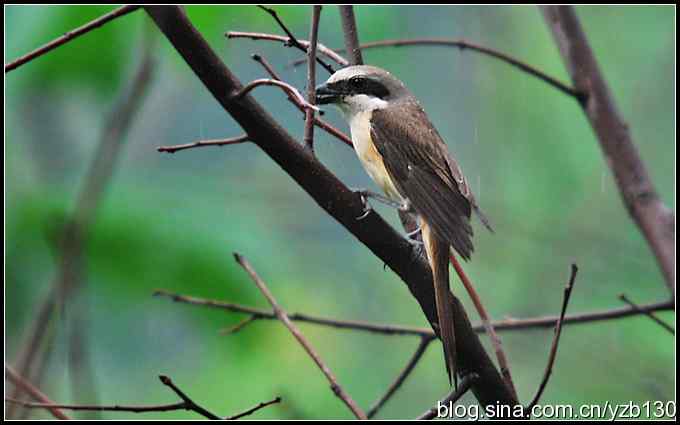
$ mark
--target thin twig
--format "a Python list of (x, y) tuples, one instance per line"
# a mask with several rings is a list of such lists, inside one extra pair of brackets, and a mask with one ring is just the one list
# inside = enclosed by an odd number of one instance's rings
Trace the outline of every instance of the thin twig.
[[(304, 52), (307, 52), (307, 47), (303, 46), (292, 33), (283, 22), (278, 15), (276, 11), (270, 8), (263, 6), (257, 6), (272, 16), (281, 28), (286, 34), (288, 37), (288, 41), (284, 44), (295, 47), (299, 49)], [(316, 61), (321, 65), (332, 75), (335, 71), (331, 66), (321, 59), (317, 57)]]
[(578, 271), (578, 268), (576, 264), (572, 264), (570, 277), (568, 282), (564, 289), (564, 293), (562, 306), (559, 317), (555, 327), (555, 332), (550, 352), (548, 361), (542, 380), (534, 397), (525, 410), (530, 413), (533, 407), (538, 403), (546, 387), (552, 372), (556, 356), (563, 323), (569, 301)]
[(251, 315), (246, 318), (235, 325), (229, 328), (221, 329), (220, 332), (221, 335), (232, 335), (240, 331), (248, 325), (257, 321), (258, 317), (254, 315)]
[(468, 374), (460, 382), (457, 388), (452, 390), (447, 397), (440, 401), (433, 407), (419, 416), (417, 420), (429, 420), (434, 419), (437, 415), (439, 404), (445, 405), (454, 404), (469, 390), (471, 386), (479, 377), (475, 374)]
[(291, 333), (317, 365), (331, 385), (332, 391), (352, 412), (358, 419), (366, 419), (366, 415), (354, 401), (342, 388), (334, 375), (299, 330), (292, 322), (285, 311), (281, 308), (264, 282), (257, 274), (248, 261), (240, 254), (234, 252), (234, 257), (236, 261), (249, 275), (255, 284), (271, 305), (277, 317), (288, 329)]
[(297, 89), (291, 85), (280, 80), (268, 79), (265, 78), (261, 79), (257, 79), (247, 84), (233, 95), (233, 99), (240, 99), (257, 87), (265, 85), (266, 86), (276, 86), (284, 90), (288, 94), (295, 97), (305, 109), (310, 109), (322, 113), (318, 107), (307, 102)]
[[(350, 329), (390, 335), (434, 336), (432, 329), (386, 324), (375, 324), (367, 322), (327, 318), (299, 313), (293, 313), (288, 316), (291, 320), (301, 322), (343, 329)], [(674, 304), (670, 301), (661, 302), (639, 305), (637, 309), (630, 307), (616, 308), (598, 311), (572, 314), (563, 318), (563, 325), (588, 323), (618, 319), (635, 316), (649, 312), (674, 310)], [(258, 320), (263, 319), (268, 320), (277, 319), (272, 312), (243, 305), (173, 293), (163, 290), (156, 290), (152, 295), (166, 297), (176, 302), (199, 306), (221, 309), (237, 313), (253, 315)], [(490, 322), (496, 331), (509, 331), (553, 327), (560, 318), (555, 315), (522, 319), (512, 318)], [(476, 333), (485, 333), (485, 328), (483, 324), (478, 324), (471, 327)]]
[(474, 286), (463, 270), (462, 267), (453, 254), (450, 254), (450, 261), (469, 295), (479, 315), (485, 330), (489, 337), (493, 346), (498, 362), (500, 370), (506, 384), (517, 399), (517, 392), (511, 374), (508, 361), (502, 346), (501, 340), (491, 323), (490, 318)]
[(352, 5), (340, 5), (339, 7), (343, 31), (346, 50), (349, 53), (352, 65), (363, 65), (364, 62), (359, 44), (358, 32), (354, 12)]
[[(327, 122), (314, 116), (314, 124), (346, 144), (350, 147), (353, 147), (351, 139), (345, 134)], [(258, 54), (254, 54), (250, 56), (262, 66), (273, 79), (281, 81), (283, 80), (275, 70), (274, 70), (272, 65), (262, 56)], [(304, 113), (306, 110), (296, 97), (292, 96), (287, 93), (287, 97), (298, 109)]]
[[(310, 42), (307, 49), (308, 53), (307, 94), (307, 101), (311, 104), (315, 104), (316, 93), (315, 89), (316, 85), (316, 57), (318, 38), (319, 23), (322, 6), (312, 6), (312, 15), (310, 29)], [(313, 110), (308, 108), (304, 111), (306, 115), (303, 140), (306, 148), (313, 153), (314, 149), (314, 125), (315, 115)]]
[(626, 303), (641, 314), (645, 315), (654, 321), (658, 324), (663, 328), (673, 335), (675, 335), (675, 331), (673, 327), (664, 321), (662, 320), (651, 311), (643, 311), (637, 304), (633, 302), (624, 294), (620, 294), (619, 299)]
[(99, 27), (112, 20), (130, 13), (140, 8), (138, 5), (127, 5), (118, 8), (113, 11), (102, 16), (76, 29), (67, 32), (62, 36), (19, 58), (5, 65), (5, 71), (6, 73), (15, 69), (36, 58), (41, 56), (62, 45), (90, 31)]
[[(292, 46), (291, 40), (289, 37), (266, 33), (235, 31), (229, 31), (224, 34), (228, 39), (239, 38), (245, 38), (257, 41), (258, 40), (274, 41), (279, 42), (288, 47)], [(346, 59), (331, 49), (320, 43), (318, 43), (317, 48), (318, 52), (321, 53), (330, 59), (342, 66), (346, 66), (350, 64)], [(308, 40), (297, 39), (297, 42), (303, 47), (302, 51), (306, 53), (309, 42)], [(326, 68), (332, 75), (332, 69)], [(301, 62), (303, 64), (306, 60), (306, 56)], [(317, 62), (319, 62), (319, 58), (317, 56)]]
[(368, 419), (372, 419), (384, 405), (396, 392), (411, 373), (424, 354), (431, 341), (435, 339), (434, 335), (430, 337), (426, 336), (421, 337), (418, 346), (406, 365), (386, 391), (369, 409), (367, 413)]
[[(384, 47), (423, 46), (423, 45), (456, 47), (462, 50), (468, 49), (497, 59), (510, 65), (543, 81), (553, 87), (566, 94), (579, 100), (584, 96), (580, 92), (538, 69), (518, 59), (497, 50), (476, 44), (472, 42), (462, 39), (419, 38), (421, 39), (394, 39), (382, 40), (366, 43), (359, 45), (361, 50)], [(299, 59), (291, 63), (292, 66), (297, 66), (303, 64), (305, 59)], [(333, 49), (337, 53), (345, 51), (345, 49)]]
[(239, 419), (242, 417), (250, 415), (255, 412), (263, 408), (271, 405), (276, 404), (281, 402), (281, 397), (277, 397), (267, 402), (262, 402), (255, 406), (243, 412), (226, 418), (228, 420), (234, 420)]
[[(393, 325), (372, 324), (367, 322), (346, 320), (339, 320), (315, 316), (299, 313), (292, 313), (287, 315), (290, 320), (299, 322), (315, 324), (337, 328), (358, 330), (389, 335), (410, 335), (431, 337), (435, 335), (431, 329)], [(225, 310), (236, 313), (241, 313), (250, 315), (256, 320), (264, 319), (269, 320), (277, 319), (277, 317), (273, 312), (257, 308), (214, 300), (183, 295), (169, 292), (162, 290), (157, 290), (152, 294), (155, 296), (161, 296), (169, 298), (176, 302)]]
[(161, 152), (174, 153), (178, 151), (195, 148), (211, 146), (221, 146), (244, 143), (250, 140), (248, 135), (243, 135), (226, 139), (217, 139), (203, 140), (187, 144), (176, 145), (168, 146), (162, 146), (157, 148), (157, 152)]
[(5, 370), (7, 378), (18, 388), (20, 388), (35, 399), (46, 405), (45, 407), (56, 419), (66, 420), (71, 419), (66, 415), (43, 393), (15, 371), (11, 366), (5, 364)]
[(209, 419), (218, 420), (222, 418), (212, 413), (206, 409), (201, 406), (197, 404), (180, 389), (176, 386), (168, 376), (164, 375), (160, 375), (159, 378), (161, 382), (168, 387), (179, 397), (183, 400), (184, 404), (184, 409), (193, 411)]
[(5, 401), (27, 408), (43, 408), (48, 409), (52, 407), (60, 409), (78, 411), (112, 411), (137, 413), (158, 412), (163, 412), (181, 410), (185, 410), (186, 402), (180, 402), (171, 404), (148, 406), (105, 405), (81, 405), (61, 404), (39, 403), (27, 402), (20, 400), (9, 398), (5, 398)]

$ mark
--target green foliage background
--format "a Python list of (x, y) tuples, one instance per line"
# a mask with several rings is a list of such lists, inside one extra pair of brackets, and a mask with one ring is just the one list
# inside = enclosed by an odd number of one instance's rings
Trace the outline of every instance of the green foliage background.
[[(259, 322), (230, 337), (217, 332), (243, 319), (237, 315), (182, 305), (150, 296), (155, 288), (265, 307), (266, 302), (230, 257), (234, 250), (247, 256), (287, 310), (340, 318), (426, 326), (421, 311), (397, 277), (329, 217), (270, 160), (250, 144), (162, 155), (155, 147), (240, 134), (238, 127), (211, 97), (162, 36), (157, 36), (155, 51), (158, 64), (146, 101), (137, 116), (87, 241), (85, 288), (66, 306), (52, 330), (54, 350), (42, 388), (57, 402), (77, 401), (69, 383), (66, 319), (74, 306), (84, 307), (96, 392), (85, 397), (102, 403), (151, 404), (175, 401), (155, 377), (162, 372), (208, 409), (228, 415), (280, 394), (285, 402), (258, 413), (258, 418), (348, 418), (350, 414), (332, 394), (320, 373), (280, 323)], [(619, 307), (620, 292), (641, 304), (668, 296), (655, 260), (622, 205), (615, 185), (586, 119), (575, 102), (541, 82), (487, 57), (447, 48), (388, 48), (365, 52), (366, 62), (390, 69), (414, 90), (463, 168), (497, 232), (492, 236), (477, 225), (476, 255), (466, 267), (494, 318), (557, 314), (571, 261), (581, 268), (569, 312)], [(113, 22), (5, 76), (5, 271), (6, 357), (13, 363), (35, 310), (56, 273), (55, 257), (46, 237), (70, 213), (109, 111), (137, 65), (144, 33), (156, 31), (142, 11)], [(578, 7), (578, 13), (619, 106), (665, 203), (675, 206), (675, 126), (675, 9), (670, 7)], [(645, 317), (565, 328), (555, 371), (542, 403), (585, 403), (674, 400), (674, 339)], [(533, 7), (414, 7), (358, 6), (356, 12), (362, 41), (418, 37), (463, 38), (510, 53), (567, 82), (567, 76), (555, 45), (539, 11)], [(301, 325), (305, 333), (354, 399), (366, 407), (382, 393), (417, 346), (417, 340)], [(251, 6), (187, 7), (192, 21), (243, 82), (265, 76), (248, 55), (261, 52), (295, 87), (304, 88), (306, 70), (286, 68), (300, 53), (266, 42), (224, 39), (227, 29), (281, 33), (269, 16)], [(6, 6), (5, 62), (108, 11), (112, 7)], [(448, 391), (440, 349), (432, 345), (410, 379), (382, 411), (381, 418), (413, 418)], [(537, 330), (502, 334), (521, 399), (529, 401), (542, 375), (553, 333)], [(317, 130), (318, 157), (351, 187), (373, 187), (351, 150)], [(261, 88), (254, 95), (300, 141), (304, 122), (276, 88)], [(319, 40), (330, 47), (343, 46), (337, 7), (324, 7)], [(276, 9), (297, 35), (307, 38), (310, 8), (281, 6)], [(192, 413), (176, 412), (145, 417), (192, 418)], [(338, 114), (330, 110), (326, 118), (346, 130)], [(396, 226), (395, 211), (376, 206)], [(131, 415), (108, 413), (102, 417), (119, 418)], [(674, 313), (663, 313), (662, 318), (674, 322)], [(459, 283), (452, 284), (467, 304)]]

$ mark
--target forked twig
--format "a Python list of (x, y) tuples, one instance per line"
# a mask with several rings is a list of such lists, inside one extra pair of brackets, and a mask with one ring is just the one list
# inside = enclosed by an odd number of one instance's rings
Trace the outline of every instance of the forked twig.
[(651, 311), (645, 311), (640, 308), (637, 304), (633, 302), (624, 294), (620, 294), (618, 298), (637, 311), (641, 314), (645, 315), (661, 326), (663, 328), (673, 335), (675, 335), (675, 331), (673, 327), (661, 319)]
[(232, 95), (234, 99), (240, 99), (254, 89), (260, 86), (276, 86), (284, 90), (288, 94), (296, 98), (299, 103), (306, 109), (310, 109), (318, 112), (323, 115), (323, 112), (318, 107), (307, 102), (297, 89), (291, 85), (280, 80), (270, 79), (262, 78), (264, 79), (257, 79), (248, 83), (244, 87)]

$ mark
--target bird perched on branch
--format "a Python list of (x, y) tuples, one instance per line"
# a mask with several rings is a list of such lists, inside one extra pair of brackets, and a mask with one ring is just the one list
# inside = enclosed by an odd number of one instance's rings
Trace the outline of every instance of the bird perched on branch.
[[(346, 67), (334, 73), (327, 81), (316, 88), (316, 104), (334, 104), (341, 110), (349, 125), (354, 148), (364, 168), (388, 198), (386, 202), (398, 205), (400, 210), (414, 214), (417, 218), (428, 261), (432, 270), (439, 332), (443, 344), (446, 366), (450, 382), (456, 382), (456, 348), (453, 317), (449, 295), (449, 255), (451, 249), (467, 261), (473, 252), (472, 238), (473, 232), (470, 222), (471, 212), (475, 212), (490, 231), (489, 222), (480, 210), (461, 170), (454, 158), (450, 155), (444, 142), (415, 97), (402, 82), (385, 70), (373, 66), (359, 65)], [(380, 195), (361, 190), (362, 200), (366, 196), (384, 199)]]

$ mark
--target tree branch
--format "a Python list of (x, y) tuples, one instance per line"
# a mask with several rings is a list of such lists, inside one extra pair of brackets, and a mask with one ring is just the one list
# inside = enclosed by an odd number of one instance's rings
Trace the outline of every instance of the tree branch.
[[(229, 31), (224, 34), (228, 39), (237, 38), (245, 38), (253, 40), (260, 40), (277, 41), (288, 47), (292, 46), (291, 38), (274, 34), (236, 31)], [(333, 50), (318, 42), (317, 49), (318, 51), (330, 59), (342, 66), (346, 66), (350, 64), (345, 58), (338, 54)], [(302, 51), (306, 53), (309, 41), (305, 40), (296, 39), (298, 44), (302, 46)], [(330, 73), (333, 74), (333, 69), (324, 68)], [(303, 58), (300, 63), (306, 63), (306, 58)], [(317, 58), (317, 62), (319, 62), (319, 58)]]
[(619, 299), (627, 304), (632, 308), (641, 314), (645, 315), (661, 326), (663, 328), (673, 335), (675, 335), (675, 331), (674, 328), (662, 320), (651, 311), (645, 311), (638, 305), (634, 303), (624, 294), (620, 294)]
[(276, 86), (284, 90), (287, 94), (296, 98), (305, 110), (311, 110), (321, 112), (321, 110), (315, 105), (308, 103), (296, 88), (289, 84), (280, 80), (268, 79), (257, 79), (249, 83), (233, 95), (237, 99), (242, 98), (251, 91), (256, 88), (263, 85), (270, 86)]
[[(307, 93), (307, 103), (314, 104), (316, 100), (316, 93), (315, 89), (316, 85), (316, 55), (318, 39), (318, 34), (320, 15), (322, 8), (321, 6), (312, 6), (312, 13), (310, 33), (310, 42), (307, 49), (308, 53)], [(314, 130), (315, 120), (314, 111), (309, 108), (305, 110), (305, 123), (303, 140), (307, 148), (313, 153), (314, 149), (313, 145), (314, 141)]]
[(71, 419), (62, 412), (58, 406), (55, 406), (53, 402), (43, 393), (15, 371), (11, 366), (5, 364), (5, 368), (6, 378), (14, 384), (16, 388), (21, 388), (21, 390), (25, 392), (35, 399), (45, 404), (45, 408), (57, 419), (66, 420)]
[[(266, 12), (273, 17), (278, 24), (288, 37), (288, 38), (284, 45), (289, 46), (295, 47), (304, 52), (307, 52), (309, 46), (305, 46), (300, 42), (296, 38), (283, 22), (278, 15), (276, 11), (270, 8), (262, 6), (257, 6)], [(316, 61), (322, 66), (331, 74), (335, 72), (333, 68), (328, 64), (320, 58), (316, 57)]]
[(398, 375), (397, 377), (389, 387), (383, 396), (372, 405), (367, 413), (368, 419), (372, 419), (390, 398), (393, 396), (413, 370), (422, 357), (430, 343), (434, 339), (434, 335), (430, 336), (432, 337), (422, 336), (418, 346), (406, 365)]
[(241, 418), (252, 414), (257, 411), (270, 405), (280, 403), (281, 401), (281, 397), (277, 397), (267, 402), (262, 402), (255, 406), (243, 412), (226, 418), (228, 420), (236, 420)]
[[(345, 134), (327, 122), (316, 117), (314, 117), (314, 124), (340, 140), (350, 147), (353, 147), (351, 139)], [(282, 79), (267, 60), (262, 56), (258, 54), (254, 54), (250, 56), (262, 66), (273, 79), (283, 81)], [(296, 97), (287, 94), (287, 98), (301, 111), (305, 113), (306, 110)]]
[(346, 51), (349, 53), (352, 65), (363, 65), (364, 62), (359, 44), (358, 32), (354, 13), (352, 5), (340, 5), (339, 7), (343, 31)]
[(195, 148), (211, 146), (222, 146), (243, 143), (249, 141), (248, 135), (243, 135), (226, 139), (218, 139), (204, 140), (191, 143), (187, 144), (167, 146), (161, 146), (157, 148), (157, 152), (161, 152), (174, 153), (178, 151)]
[(564, 290), (563, 302), (559, 318), (555, 328), (555, 332), (551, 348), (547, 365), (542, 380), (534, 397), (525, 410), (530, 413), (533, 407), (538, 403), (546, 387), (552, 372), (556, 356), (564, 318), (578, 270), (577, 264), (572, 264), (571, 269), (571, 274), (568, 282)]
[(358, 419), (367, 419), (365, 414), (339, 384), (337, 379), (296, 326), (292, 322), (273, 296), (262, 279), (257, 274), (248, 261), (238, 253), (234, 253), (235, 260), (249, 275), (255, 284), (271, 305), (277, 317), (288, 329), (302, 347), (313, 360), (329, 382), (333, 392), (351, 411)]
[(581, 25), (572, 6), (543, 6), (542, 10), (547, 24), (552, 32), (575, 88), (586, 96), (581, 105), (596, 135), (607, 162), (613, 173), (625, 206), (649, 244), (662, 270), (666, 284), (671, 293), (671, 299), (675, 299), (675, 234), (674, 213), (661, 201), (629, 132), (629, 128), (620, 114)]
[(19, 58), (5, 65), (5, 73), (9, 72), (31, 61), (36, 58), (41, 56), (72, 40), (117, 18), (130, 13), (140, 8), (138, 5), (128, 5), (117, 8), (113, 11), (98, 18), (76, 29), (67, 32), (62, 36)]
[(479, 377), (474, 374), (467, 375), (462, 379), (457, 388), (454, 388), (449, 394), (449, 395), (427, 411), (416, 418), (419, 420), (430, 420), (437, 417), (438, 409), (437, 407), (440, 402), (442, 405), (454, 404), (470, 389), (472, 385)]
[[(385, 47), (428, 46), (433, 46), (454, 47), (463, 50), (470, 50), (499, 60), (506, 63), (519, 70), (535, 77), (564, 93), (579, 100), (583, 97), (581, 93), (540, 70), (518, 59), (497, 50), (487, 47), (462, 39), (417, 38), (419, 39), (390, 39), (364, 43), (358, 47), (362, 50)], [(298, 66), (305, 62), (305, 59), (299, 59), (291, 63), (292, 66)], [(344, 49), (334, 49), (333, 52), (337, 54), (346, 50)]]

